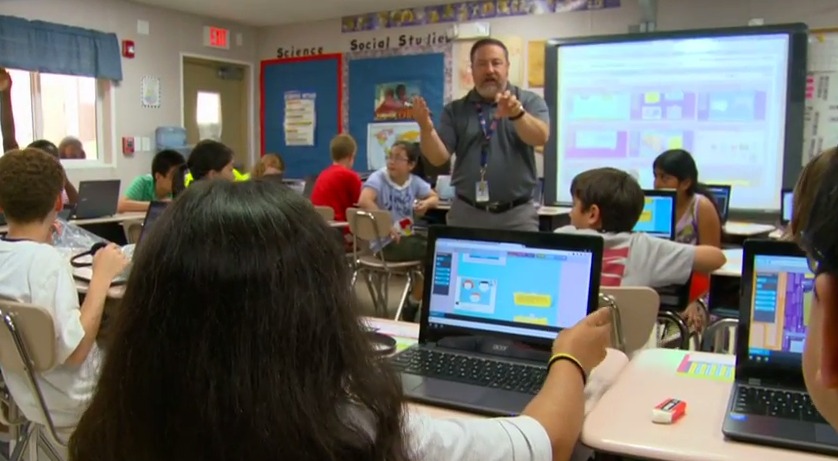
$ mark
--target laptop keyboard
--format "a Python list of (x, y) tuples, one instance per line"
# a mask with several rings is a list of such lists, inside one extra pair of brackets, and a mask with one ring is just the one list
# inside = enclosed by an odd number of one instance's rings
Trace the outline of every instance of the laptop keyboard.
[(533, 366), (480, 358), (455, 353), (435, 351), (418, 348), (410, 348), (395, 356), (390, 359), (391, 363), (399, 372), (437, 378), (482, 386), (520, 392), (534, 395), (540, 390), (547, 373), (546, 367)]
[(736, 391), (736, 397), (733, 412), (747, 414), (764, 415), (817, 423), (827, 423), (815, 408), (808, 393), (739, 385)]

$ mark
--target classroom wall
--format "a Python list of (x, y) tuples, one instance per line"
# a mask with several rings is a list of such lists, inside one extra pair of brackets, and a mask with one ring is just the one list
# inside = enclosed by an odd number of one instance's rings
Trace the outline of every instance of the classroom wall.
[[(750, 19), (761, 18), (767, 23), (805, 22), (812, 28), (838, 27), (838, 0), (732, 0), (658, 0), (657, 23), (658, 30), (670, 30), (735, 26), (746, 26)], [(276, 58), (279, 51), (295, 55), (354, 51), (362, 44), (389, 39), (391, 46), (397, 46), (401, 38), (436, 38), (444, 34), (450, 24), (408, 27), (353, 33), (342, 33), (340, 19), (259, 29), (257, 36), (257, 60)], [(605, 10), (490, 19), (492, 35), (514, 35), (530, 40), (586, 35), (617, 34), (626, 33), (631, 26), (643, 21), (639, 0), (622, 0), (622, 7)]]
[[(113, 89), (115, 98), (115, 136), (118, 141), (123, 136), (140, 136), (153, 137), (155, 127), (166, 125), (181, 125), (181, 91), (180, 70), (181, 52), (250, 63), (256, 61), (256, 31), (252, 28), (225, 21), (219, 21), (141, 5), (121, 0), (22, 0), (2, 2), (1, 14), (53, 22), (116, 33), (120, 40), (127, 39), (135, 41), (136, 58), (123, 60), (124, 80)], [(79, 168), (66, 161), (69, 178), (74, 182), (90, 179), (121, 179), (123, 188), (137, 175), (149, 172), (153, 153), (137, 153), (130, 157), (122, 156), (120, 143), (114, 157), (115, 165), (110, 167)], [(143, 76), (155, 76), (161, 79), (162, 103), (160, 109), (148, 109), (140, 106), (141, 80)], [(231, 29), (232, 44), (230, 50), (216, 50), (203, 47), (203, 28), (207, 24)], [(149, 21), (150, 35), (137, 35), (137, 20)], [(236, 46), (235, 37), (237, 33), (242, 33), (242, 46)]]

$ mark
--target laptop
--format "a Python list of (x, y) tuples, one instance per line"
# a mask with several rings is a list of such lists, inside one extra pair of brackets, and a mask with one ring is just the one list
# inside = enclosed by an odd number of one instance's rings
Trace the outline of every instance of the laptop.
[(438, 175), (436, 183), (436, 190), (441, 204), (451, 204), (456, 196), (455, 189), (451, 183), (451, 175)]
[(707, 185), (707, 190), (714, 195), (722, 224), (726, 224), (729, 214), (730, 201), (732, 186), (730, 185), (724, 185), (718, 184), (716, 185)]
[(597, 308), (603, 246), (600, 236), (526, 232), (432, 226), (429, 232), (424, 283), (424, 304), (420, 324), (419, 343), (390, 358), (392, 365), (399, 371), (406, 396), (414, 401), (490, 415), (518, 415), (540, 389), (546, 374), (552, 343), (559, 331), (572, 326)]
[[(169, 202), (155, 201), (150, 204), (144, 219), (142, 229), (138, 238), (134, 253), (136, 253), (136, 248), (140, 245), (144, 238), (167, 207)], [(81, 280), (89, 282), (92, 278), (92, 267), (74, 268), (74, 277)], [(121, 285), (126, 283), (130, 274), (133, 264), (134, 263), (130, 263), (121, 274), (114, 278), (111, 285)]]
[(792, 218), (793, 212), (793, 189), (781, 189), (781, 205), (780, 218), (781, 226), (785, 227), (789, 224)]
[(120, 180), (94, 180), (90, 181), (81, 181), (78, 188), (79, 200), (70, 217), (72, 219), (91, 219), (109, 216), (116, 214), (119, 197), (120, 187)]
[(635, 232), (643, 232), (659, 238), (674, 240), (676, 232), (676, 192), (673, 190), (644, 190), (645, 200), (644, 207), (640, 217), (633, 230)]
[(802, 372), (802, 354), (809, 314), (813, 299), (814, 277), (809, 268), (805, 255), (794, 242), (749, 239), (744, 242), (739, 324), (737, 333), (735, 378), (722, 431), (728, 438), (749, 442), (838, 455), (838, 435), (817, 412), (805, 388)]

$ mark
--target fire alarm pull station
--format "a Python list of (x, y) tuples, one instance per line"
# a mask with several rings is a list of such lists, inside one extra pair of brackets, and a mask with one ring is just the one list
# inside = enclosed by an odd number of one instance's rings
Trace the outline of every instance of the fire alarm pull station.
[(122, 150), (124, 155), (129, 155), (135, 153), (135, 141), (133, 137), (122, 137)]
[(135, 58), (135, 46), (134, 41), (128, 40), (122, 40), (122, 53), (123, 57), (131, 59)]

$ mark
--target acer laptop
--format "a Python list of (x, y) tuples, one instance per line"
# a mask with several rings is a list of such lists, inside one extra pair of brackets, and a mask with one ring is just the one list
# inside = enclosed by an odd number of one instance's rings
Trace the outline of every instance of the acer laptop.
[(426, 259), (423, 312), (421, 317), (419, 343), (390, 358), (391, 364), (400, 372), (404, 393), (410, 400), (490, 415), (518, 415), (540, 389), (546, 374), (552, 343), (559, 331), (572, 326), (597, 308), (603, 246), (600, 236), (456, 228), (444, 226), (432, 226), (429, 233)]
[(737, 335), (735, 380), (722, 430), (725, 435), (732, 439), (755, 443), (823, 453), (838, 456), (838, 435), (817, 412), (805, 388), (801, 367), (803, 347), (813, 296), (814, 278), (804, 254), (794, 242), (749, 239), (744, 242), (742, 283), (740, 297), (740, 315)]
[(78, 203), (71, 214), (70, 219), (91, 219), (109, 216), (116, 214), (119, 197), (120, 187), (120, 180), (93, 180), (91, 181), (81, 181), (78, 188), (79, 198)]
[(722, 226), (727, 222), (729, 214), (730, 202), (732, 186), (731, 185), (717, 184), (715, 185), (707, 185), (707, 189), (712, 193), (715, 199), (720, 216)]
[(673, 190), (644, 190), (645, 201), (643, 210), (640, 217), (633, 230), (635, 232), (640, 232), (647, 233), (653, 236), (670, 240), (674, 240), (676, 232), (676, 192)]

